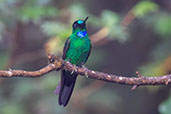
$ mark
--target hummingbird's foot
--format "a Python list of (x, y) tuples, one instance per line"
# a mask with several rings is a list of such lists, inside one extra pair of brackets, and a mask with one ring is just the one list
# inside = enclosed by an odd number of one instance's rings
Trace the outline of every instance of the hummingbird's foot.
[(68, 59), (67, 61), (68, 65), (70, 62)]
[(85, 75), (88, 79), (89, 77), (87, 70), (85, 71)]
[(9, 68), (8, 69), (9, 71), (13, 71), (13, 69)]
[(77, 72), (76, 65), (73, 65), (73, 69), (71, 73), (72, 74), (75, 72)]

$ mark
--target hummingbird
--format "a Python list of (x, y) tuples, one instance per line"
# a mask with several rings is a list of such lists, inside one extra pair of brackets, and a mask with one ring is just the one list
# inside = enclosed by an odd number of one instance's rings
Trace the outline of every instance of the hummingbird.
[[(86, 26), (86, 22), (88, 18), (87, 16), (84, 20), (78, 20), (73, 23), (72, 27), (73, 27), (71, 36), (65, 41), (65, 44), (63, 50), (63, 55), (62, 59), (66, 61), (68, 61), (72, 64), (80, 67), (84, 67), (83, 66), (86, 62), (90, 54), (91, 50), (91, 42), (88, 35)], [(58, 101), (59, 105), (63, 105), (65, 107), (68, 103), (72, 94), (76, 80), (78, 74), (77, 73), (64, 70), (62, 70), (61, 73), (61, 84)]]

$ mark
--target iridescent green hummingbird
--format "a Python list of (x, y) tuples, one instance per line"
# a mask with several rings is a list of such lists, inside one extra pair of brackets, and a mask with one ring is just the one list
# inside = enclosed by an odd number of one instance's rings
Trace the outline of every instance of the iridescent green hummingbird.
[[(85, 64), (90, 54), (91, 50), (91, 42), (88, 35), (86, 26), (86, 22), (88, 18), (87, 16), (85, 20), (78, 20), (73, 23), (73, 28), (71, 36), (66, 40), (65, 45), (63, 51), (63, 60), (68, 61), (73, 64), (80, 67)], [(66, 106), (68, 103), (72, 93), (76, 80), (78, 74), (74, 72), (70, 72), (65, 70), (62, 70), (61, 75), (61, 84), (59, 96), (59, 100), (58, 101), (59, 105), (61, 105)]]

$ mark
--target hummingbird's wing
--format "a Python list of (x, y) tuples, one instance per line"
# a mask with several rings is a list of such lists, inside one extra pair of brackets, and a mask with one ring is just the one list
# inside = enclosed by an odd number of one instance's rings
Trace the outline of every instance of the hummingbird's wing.
[[(78, 74), (73, 73), (72, 75), (71, 72), (70, 72), (63, 70), (61, 72), (61, 86), (59, 96), (58, 102), (60, 106), (61, 105), (65, 106), (67, 105), (72, 93), (75, 83), (77, 75)], [(70, 44), (70, 38), (68, 38), (65, 43), (65, 44), (63, 52), (63, 60), (65, 60), (67, 51), (69, 50)]]
[(63, 51), (63, 55), (62, 59), (64, 60), (66, 57), (66, 52), (68, 51), (70, 44), (70, 37), (66, 39), (68, 40), (65, 41), (65, 43)]
[[(63, 50), (63, 54), (62, 59), (65, 60), (67, 51), (68, 51), (70, 44), (70, 37), (66, 39)], [(62, 70), (61, 73), (61, 85), (59, 95), (59, 102), (60, 106), (62, 103), (60, 99), (64, 86), (64, 78), (63, 74), (64, 70)]]

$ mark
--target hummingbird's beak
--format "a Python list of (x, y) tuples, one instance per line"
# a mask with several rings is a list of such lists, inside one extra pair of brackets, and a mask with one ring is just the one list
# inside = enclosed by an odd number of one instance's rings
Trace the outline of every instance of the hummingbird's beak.
[(89, 17), (90, 16), (87, 16), (84, 21), (84, 24), (86, 22)]

